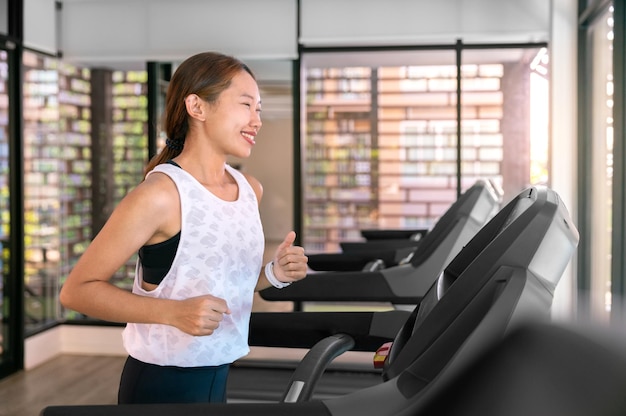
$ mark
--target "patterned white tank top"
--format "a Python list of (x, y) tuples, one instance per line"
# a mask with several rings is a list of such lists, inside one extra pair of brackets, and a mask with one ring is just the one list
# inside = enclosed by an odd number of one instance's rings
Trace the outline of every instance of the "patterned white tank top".
[(248, 339), (249, 322), (255, 286), (261, 269), (264, 249), (264, 237), (255, 193), (243, 174), (227, 165), (226, 169), (238, 183), (238, 197), (236, 201), (225, 201), (212, 194), (192, 176), (180, 168), (170, 164), (160, 164), (150, 173), (161, 172), (169, 176), (177, 186), (181, 205), (181, 236), (177, 251), (170, 269), (159, 286), (153, 292), (141, 289), (142, 271), (138, 261), (133, 289), (133, 293), (156, 298), (183, 299), (208, 294), (225, 299), (231, 311), (211, 336), (191, 336), (172, 326), (156, 324), (143, 324), (129, 323), (123, 331), (123, 343), (129, 355), (146, 363), (184, 367), (213, 366), (231, 363), (249, 352)]

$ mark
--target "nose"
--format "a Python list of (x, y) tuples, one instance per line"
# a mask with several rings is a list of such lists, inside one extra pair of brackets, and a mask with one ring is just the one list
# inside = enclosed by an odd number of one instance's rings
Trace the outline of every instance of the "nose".
[(262, 126), (261, 115), (259, 111), (254, 111), (251, 119), (251, 123), (250, 124), (258, 131), (261, 127)]

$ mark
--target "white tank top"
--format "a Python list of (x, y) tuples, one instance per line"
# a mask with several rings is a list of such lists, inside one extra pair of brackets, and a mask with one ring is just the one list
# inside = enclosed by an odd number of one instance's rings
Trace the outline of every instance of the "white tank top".
[(254, 292), (262, 264), (264, 248), (264, 237), (255, 193), (245, 177), (227, 164), (226, 169), (238, 183), (238, 197), (236, 201), (225, 201), (212, 194), (192, 176), (180, 168), (170, 164), (160, 164), (151, 172), (161, 172), (167, 174), (177, 186), (181, 205), (181, 233), (179, 245), (171, 267), (158, 287), (151, 292), (141, 288), (142, 270), (138, 261), (132, 293), (156, 298), (183, 299), (208, 294), (225, 299), (232, 313), (225, 316), (218, 329), (210, 336), (191, 336), (172, 326), (157, 324), (143, 324), (129, 323), (123, 331), (123, 343), (129, 355), (146, 363), (184, 367), (213, 366), (231, 363), (249, 352), (248, 339), (249, 322)]

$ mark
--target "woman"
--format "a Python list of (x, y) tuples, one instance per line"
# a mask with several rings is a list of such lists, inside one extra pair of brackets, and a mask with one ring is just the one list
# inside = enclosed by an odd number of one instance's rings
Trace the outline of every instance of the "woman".
[[(189, 58), (178, 67), (172, 78), (167, 92), (164, 125), (167, 135), (166, 148), (149, 163), (145, 180), (124, 198), (68, 276), (60, 295), (61, 303), (66, 307), (103, 320), (128, 323), (123, 334), (124, 345), (129, 354), (120, 380), (119, 403), (224, 402), (229, 364), (248, 353), (248, 327), (254, 291), (271, 286), (282, 287), (306, 276), (307, 259), (302, 248), (294, 246), (295, 233), (291, 231), (277, 249), (273, 261), (262, 268), (264, 240), (258, 208), (262, 193), (261, 184), (251, 176), (240, 173), (225, 163), (228, 156), (243, 158), (250, 156), (260, 125), (261, 100), (256, 80), (248, 67), (232, 57), (216, 53), (202, 53)], [(133, 293), (118, 288), (109, 282), (111, 276), (137, 251), (139, 255)]]

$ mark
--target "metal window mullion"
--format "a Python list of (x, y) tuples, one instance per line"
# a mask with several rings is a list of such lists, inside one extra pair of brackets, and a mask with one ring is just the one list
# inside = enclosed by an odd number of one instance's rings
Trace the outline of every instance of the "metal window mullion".
[(626, 308), (623, 303), (626, 292), (626, 258), (624, 250), (626, 249), (626, 190), (624, 186), (626, 182), (626, 146), (624, 142), (626, 138), (626, 119), (623, 114), (626, 109), (626, 81), (624, 77), (626, 70), (626, 42), (624, 38), (626, 34), (626, 4), (622, 1), (615, 1), (613, 17), (614, 22), (613, 61), (614, 98), (613, 117), (614, 121), (613, 160), (613, 183), (612, 196), (613, 202), (612, 225), (612, 262), (611, 267), (612, 319), (623, 319)]

